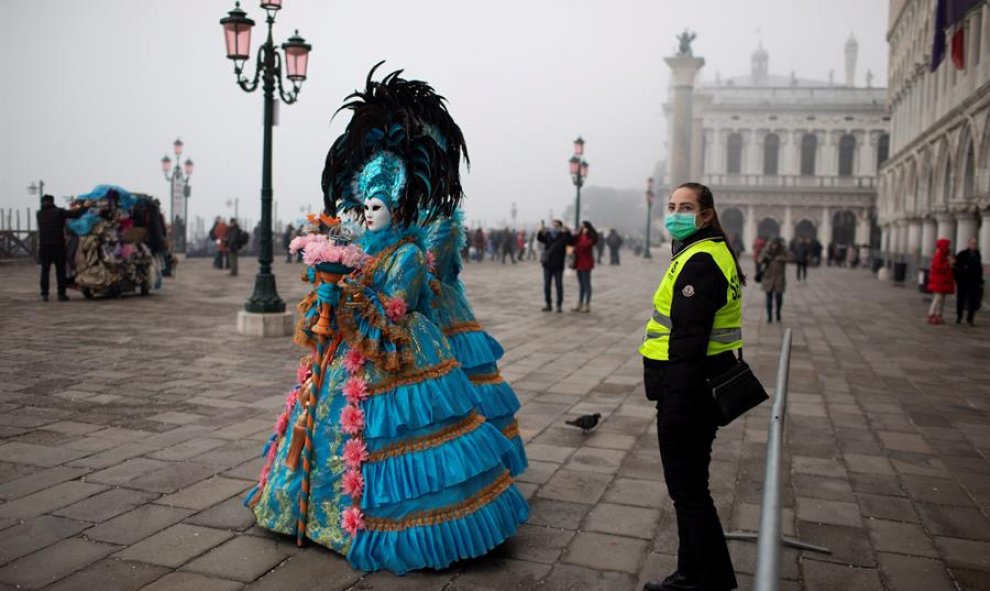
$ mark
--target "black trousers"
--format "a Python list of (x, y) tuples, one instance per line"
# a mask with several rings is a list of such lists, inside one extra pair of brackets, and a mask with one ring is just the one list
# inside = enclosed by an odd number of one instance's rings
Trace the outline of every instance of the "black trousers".
[(714, 402), (709, 394), (703, 391), (666, 392), (664, 386), (664, 363), (644, 359), (644, 376), (647, 397), (657, 402), (658, 440), (664, 475), (669, 495), (674, 503), (679, 539), (677, 571), (690, 580), (700, 582), (703, 591), (726, 591), (736, 588), (737, 582), (721, 524), (709, 488), (709, 469), (712, 445), (717, 431)]
[(806, 280), (807, 276), (807, 271), (808, 265), (807, 261), (803, 262), (799, 261), (795, 264), (797, 268), (796, 275), (798, 281)]
[(555, 283), (556, 291), (556, 305), (559, 309), (562, 305), (563, 297), (563, 285), (562, 281), (563, 273), (563, 269), (550, 269), (544, 266), (544, 291), (546, 306), (551, 308), (551, 280)]
[(967, 322), (972, 323), (976, 312), (980, 305), (980, 286), (977, 282), (972, 284), (966, 283), (957, 283), (957, 296), (956, 300), (957, 308), (957, 319), (962, 320), (965, 311)]
[(55, 266), (57, 289), (58, 295), (66, 295), (66, 250), (64, 245), (41, 245), (39, 248), (39, 259), (41, 266), (41, 274), (40, 281), (41, 295), (45, 296), (49, 295), (51, 265)]

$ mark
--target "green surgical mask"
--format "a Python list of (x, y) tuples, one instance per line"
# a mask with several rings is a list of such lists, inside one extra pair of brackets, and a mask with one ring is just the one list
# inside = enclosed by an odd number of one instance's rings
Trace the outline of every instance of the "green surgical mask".
[(694, 234), (698, 229), (695, 224), (697, 214), (693, 213), (669, 213), (665, 218), (664, 223), (666, 228), (675, 239), (683, 240)]

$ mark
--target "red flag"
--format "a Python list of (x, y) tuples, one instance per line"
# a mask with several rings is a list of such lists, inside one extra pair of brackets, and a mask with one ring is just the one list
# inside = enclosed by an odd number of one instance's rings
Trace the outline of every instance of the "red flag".
[(965, 26), (962, 22), (957, 27), (951, 38), (951, 44), (950, 53), (952, 61), (957, 70), (964, 69), (965, 65), (964, 48), (965, 44), (964, 35)]

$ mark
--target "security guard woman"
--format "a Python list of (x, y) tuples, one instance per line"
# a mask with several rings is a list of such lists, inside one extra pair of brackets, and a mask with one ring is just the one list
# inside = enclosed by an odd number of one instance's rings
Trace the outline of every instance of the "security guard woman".
[(742, 307), (741, 288), (746, 279), (720, 225), (711, 191), (704, 184), (684, 183), (671, 194), (665, 225), (674, 238), (672, 260), (653, 298), (653, 310), (640, 351), (644, 358), (645, 395), (657, 404), (658, 438), (665, 479), (676, 513), (679, 541), (677, 570), (661, 582), (648, 582), (644, 591), (702, 590), (727, 591), (738, 586), (724, 535), (709, 489), (709, 468), (712, 447), (718, 424), (714, 402), (704, 378), (720, 374), (736, 363), (734, 350), (742, 348)]

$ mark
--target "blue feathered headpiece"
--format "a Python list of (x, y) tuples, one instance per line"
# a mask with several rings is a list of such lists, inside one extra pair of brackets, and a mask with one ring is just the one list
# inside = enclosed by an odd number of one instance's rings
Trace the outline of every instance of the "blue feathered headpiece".
[(334, 217), (339, 210), (356, 210), (360, 216), (363, 199), (372, 196), (368, 191), (373, 185), (388, 195), (393, 219), (406, 226), (416, 222), (421, 210), (430, 218), (452, 215), (463, 196), (459, 173), (461, 155), (469, 163), (466, 145), (461, 131), (447, 110), (444, 98), (425, 82), (400, 78), (401, 70), (393, 72), (377, 82), (371, 79), (382, 61), (369, 72), (365, 90), (352, 93), (340, 110), (351, 110), (352, 117), (345, 131), (333, 144), (327, 155), (322, 177), (325, 212)]

